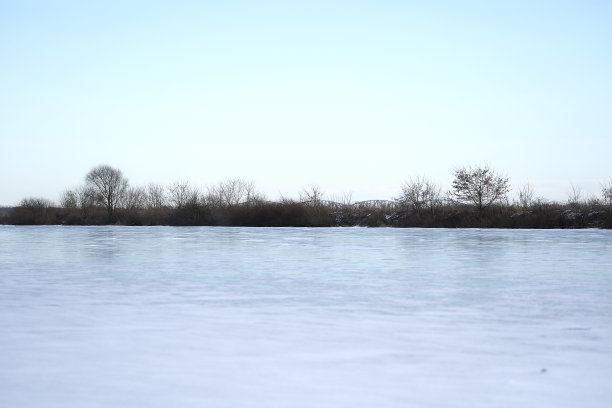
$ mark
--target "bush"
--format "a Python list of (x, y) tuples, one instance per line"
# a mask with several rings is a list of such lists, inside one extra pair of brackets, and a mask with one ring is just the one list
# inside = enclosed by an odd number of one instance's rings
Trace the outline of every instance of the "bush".
[(56, 212), (51, 201), (43, 198), (31, 197), (33, 198), (28, 198), (22, 199), (20, 203), (10, 214), (10, 223), (17, 225), (32, 225), (55, 224), (56, 220)]

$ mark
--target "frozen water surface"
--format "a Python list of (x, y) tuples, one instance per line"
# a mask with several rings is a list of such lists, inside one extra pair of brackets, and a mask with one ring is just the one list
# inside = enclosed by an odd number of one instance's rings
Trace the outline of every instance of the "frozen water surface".
[(378, 229), (347, 228), (323, 229), (175, 228), (166, 227), (0, 227), (0, 407), (539, 407), (612, 407), (612, 232), (596, 230), (564, 231)]

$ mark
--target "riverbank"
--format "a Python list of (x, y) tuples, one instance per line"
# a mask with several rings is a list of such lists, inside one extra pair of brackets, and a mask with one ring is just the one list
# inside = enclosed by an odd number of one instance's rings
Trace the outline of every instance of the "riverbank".
[(612, 228), (612, 213), (604, 205), (541, 203), (527, 207), (512, 205), (496, 205), (479, 212), (473, 206), (450, 203), (419, 211), (392, 201), (372, 201), (349, 204), (329, 202), (306, 202), (286, 201), (280, 202), (260, 201), (227, 206), (195, 204), (180, 207), (142, 208), (119, 208), (109, 217), (104, 208), (97, 206), (74, 208), (23, 206), (12, 208), (5, 208), (0, 211), (0, 223), (16, 225), (145, 225), (202, 226), (299, 227), (365, 226), (370, 227), (477, 228), (532, 228), (541, 229), (564, 228)]

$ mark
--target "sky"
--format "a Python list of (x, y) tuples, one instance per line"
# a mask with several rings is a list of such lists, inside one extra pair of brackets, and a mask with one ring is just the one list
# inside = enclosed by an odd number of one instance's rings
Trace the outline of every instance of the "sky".
[(121, 169), (133, 186), (184, 180), (202, 189), (228, 178), (250, 179), (267, 198), (298, 197), (302, 190), (316, 184), (330, 199), (350, 192), (354, 200), (397, 198), (402, 183), (411, 177), (425, 176), (448, 192), (455, 168), (471, 165), (487, 165), (510, 179), (512, 197), (528, 181), (537, 196), (565, 201), (573, 185), (586, 196), (599, 194), (601, 184), (612, 179), (612, 2), (606, 1), (282, 1), (50, 1), (0, 0), (0, 205), (15, 205), (21, 198), (36, 196), (56, 200), (65, 189), (82, 185), (87, 171), (102, 163)]

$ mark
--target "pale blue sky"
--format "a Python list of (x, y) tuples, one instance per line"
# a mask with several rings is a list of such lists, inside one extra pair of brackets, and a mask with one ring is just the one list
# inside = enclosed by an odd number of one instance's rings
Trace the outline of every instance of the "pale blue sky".
[(15, 204), (25, 196), (42, 196), (56, 200), (65, 188), (79, 186), (88, 170), (102, 162), (122, 169), (132, 184), (168, 183), (182, 178), (201, 188), (231, 176), (251, 179), (271, 200), (282, 194), (296, 199), (301, 189), (316, 183), (330, 196), (352, 191), (354, 199), (388, 199), (397, 195), (402, 181), (413, 175), (425, 175), (448, 190), (456, 166), (485, 163), (508, 176), (515, 189), (530, 180), (537, 195), (564, 201), (572, 184), (588, 193), (599, 194), (599, 184), (612, 178), (612, 2), (606, 1), (413, 1), (214, 1), (48, 1), (0, 0), (0, 204)]

